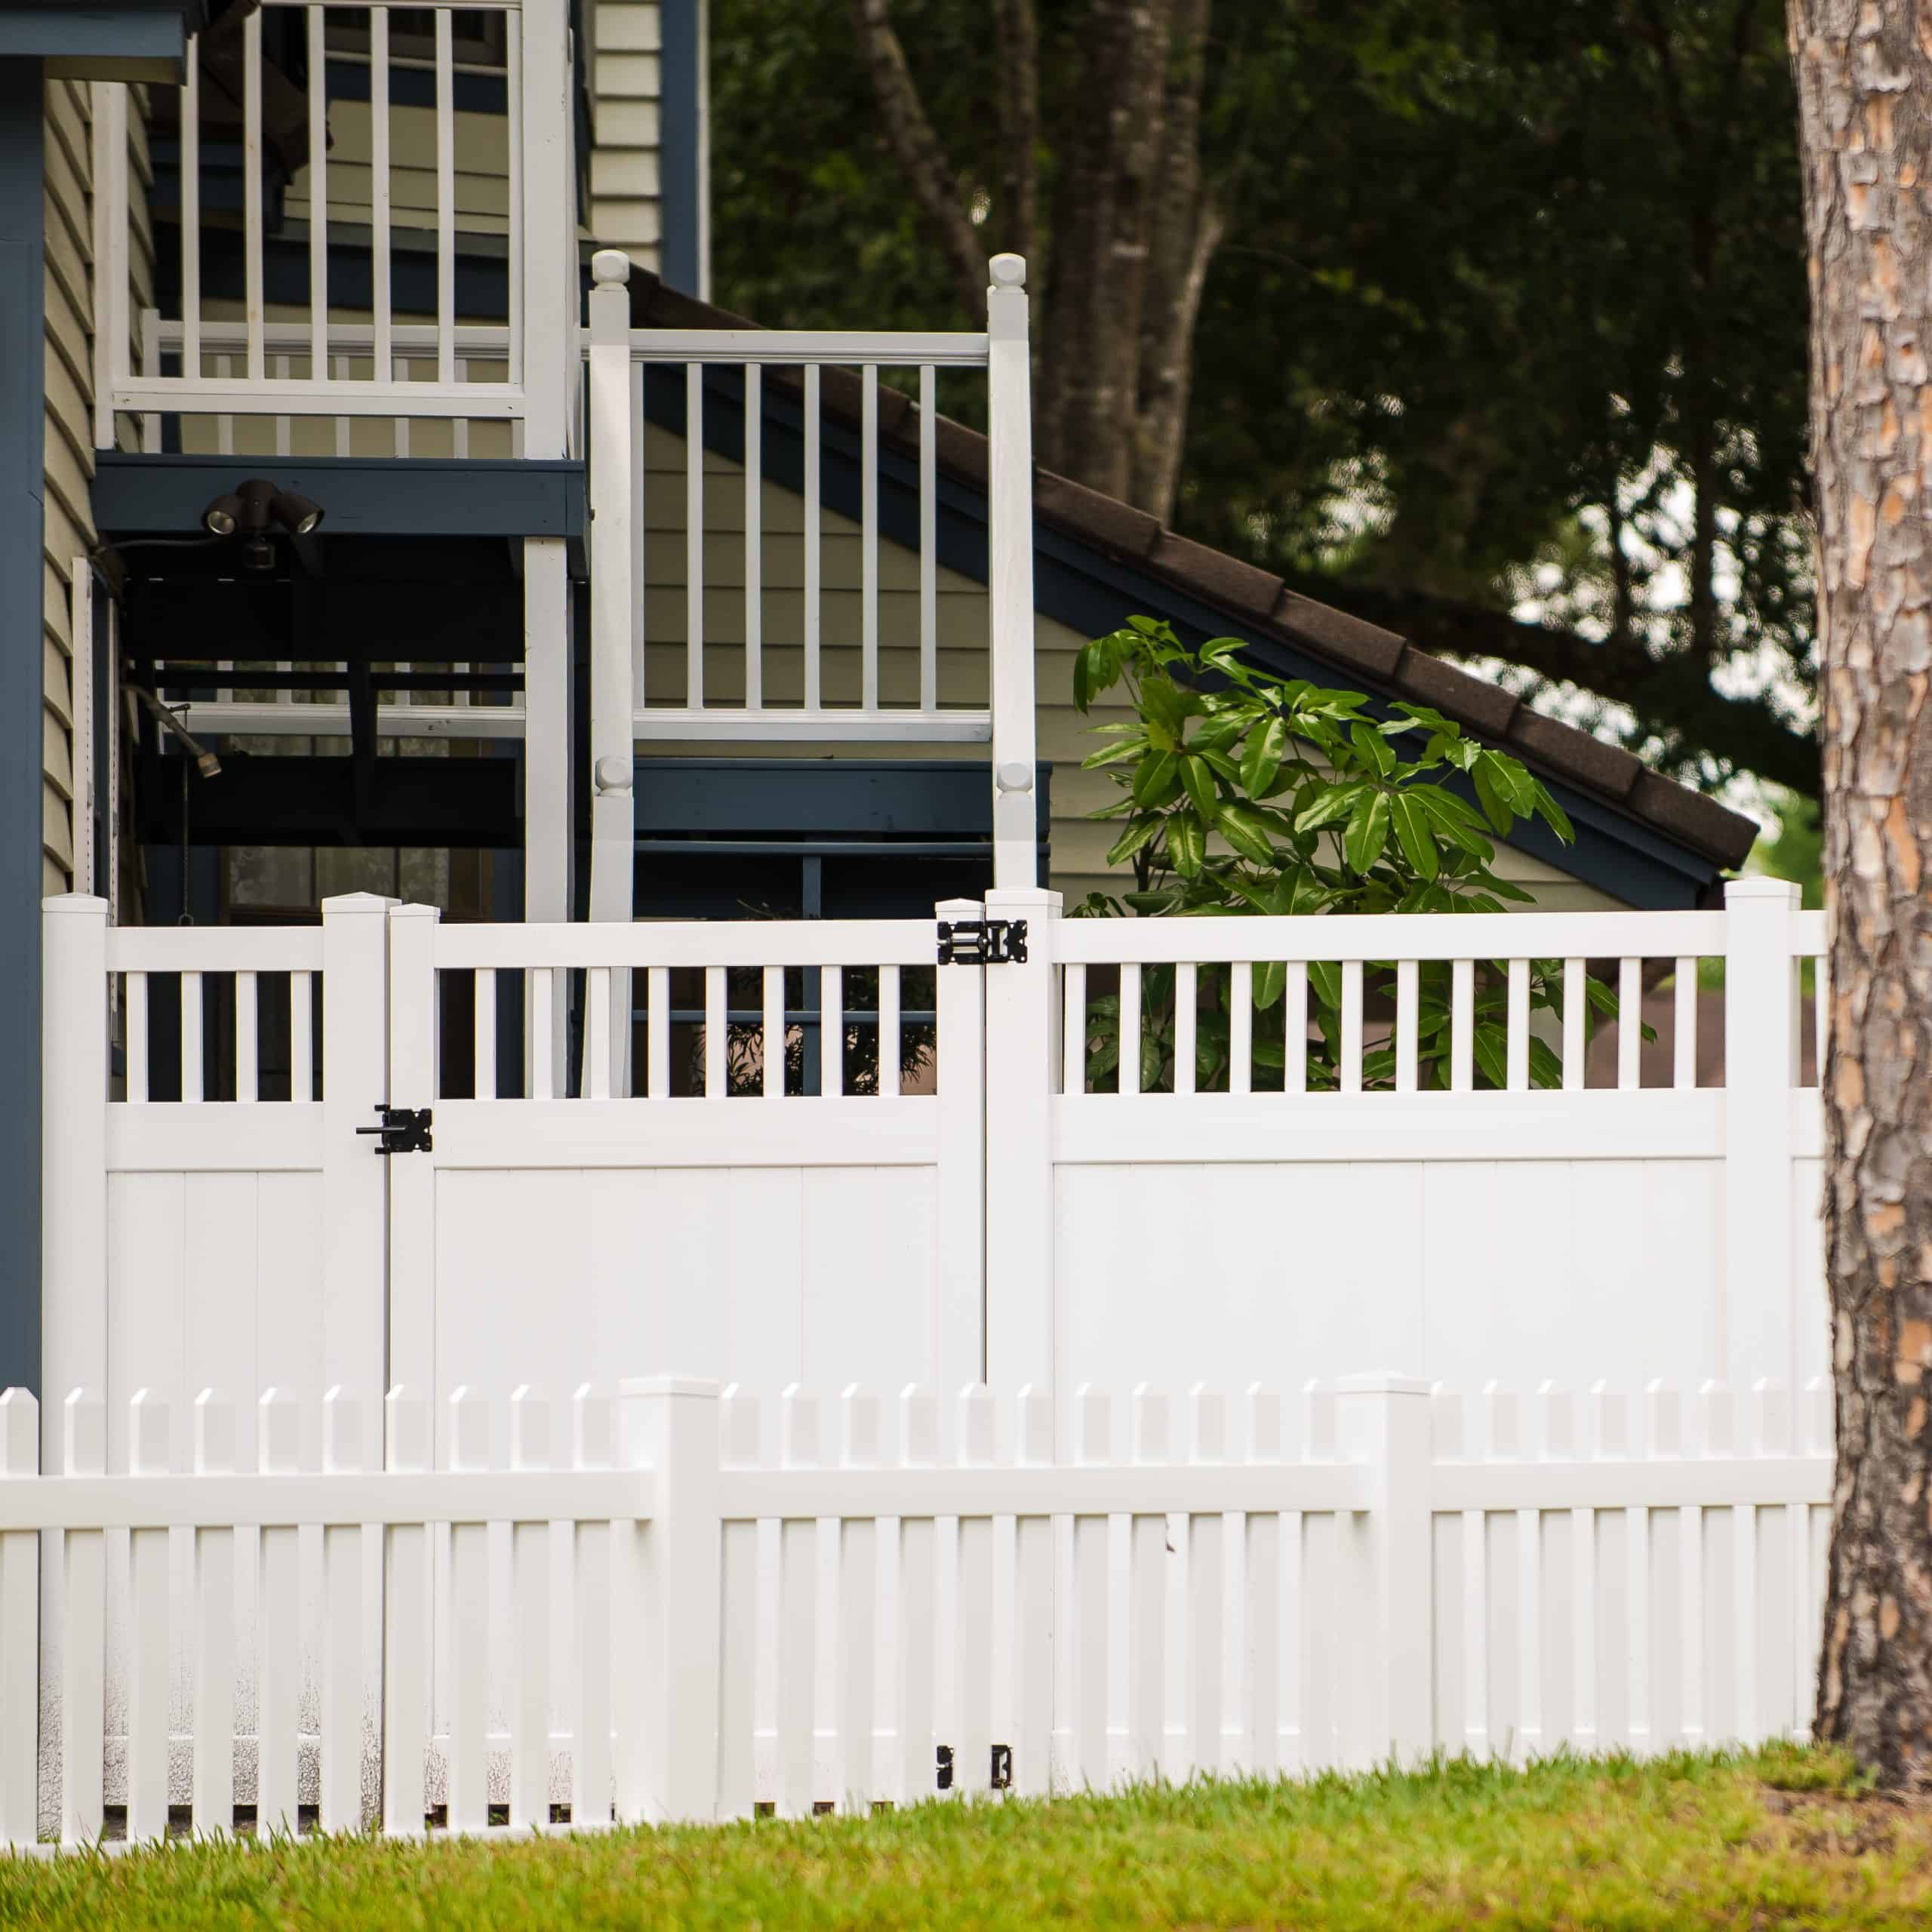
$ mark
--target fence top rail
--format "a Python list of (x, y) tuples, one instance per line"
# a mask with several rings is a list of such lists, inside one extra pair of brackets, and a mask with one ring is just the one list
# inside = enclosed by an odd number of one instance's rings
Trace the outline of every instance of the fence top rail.
[[(458, 354), (508, 355), (510, 333), (504, 325), (460, 323), (454, 327), (454, 340)], [(260, 325), (260, 335), (267, 352), (307, 356), (314, 343), (312, 323), (269, 321)], [(203, 351), (246, 348), (249, 338), (248, 324), (243, 319), (204, 318), (198, 321), (198, 332)], [(373, 324), (331, 320), (328, 323), (328, 344), (331, 352), (371, 352), (376, 333)], [(439, 343), (439, 330), (435, 324), (395, 323), (389, 331), (392, 351), (412, 350), (434, 353)], [(186, 334), (184, 323), (150, 309), (143, 311), (143, 339), (165, 347), (178, 347)]]
[(1106, 964), (1281, 961), (1297, 961), (1697, 957), (1723, 955), (1729, 926), (1721, 912), (1515, 912), (1449, 916), (1437, 914), (1133, 919), (1075, 918), (1060, 921), (1053, 940), (1057, 958), (1071, 963)]
[(935, 963), (936, 943), (932, 921), (907, 919), (878, 921), (743, 921), (505, 925), (438, 924), (435, 950), (438, 968), (472, 969), (925, 965)]
[(631, 359), (640, 362), (751, 364), (782, 367), (806, 365), (907, 367), (986, 367), (989, 358), (989, 337), (984, 333), (734, 330), (667, 331), (633, 330), (629, 332)]
[(197, 928), (118, 926), (106, 929), (106, 963), (109, 972), (319, 972), (323, 965), (323, 933), (319, 926)]

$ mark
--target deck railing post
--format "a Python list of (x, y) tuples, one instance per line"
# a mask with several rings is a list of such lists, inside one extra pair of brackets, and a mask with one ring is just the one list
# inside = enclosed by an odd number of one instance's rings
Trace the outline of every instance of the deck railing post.
[(1339, 1426), (1344, 1452), (1368, 1472), (1370, 1506), (1355, 1518), (1354, 1538), (1359, 1589), (1352, 1620), (1356, 1685), (1364, 1700), (1352, 1737), (1359, 1769), (1389, 1761), (1409, 1767), (1426, 1758), (1432, 1745), (1432, 1531), (1429, 1487), (1432, 1451), (1429, 1384), (1420, 1380), (1383, 1372), (1347, 1377), (1339, 1384)]
[(995, 884), (1004, 890), (1038, 884), (1032, 488), (1029, 316), (1024, 258), (1008, 253), (992, 257), (988, 296), (989, 522), (989, 660)]
[(1727, 882), (1724, 1004), (1725, 1091), (1724, 1280), (1712, 1372), (1736, 1386), (1749, 1386), (1762, 1375), (1801, 1386), (1792, 1196), (1792, 1091), (1796, 1084), (1800, 1004), (1789, 924), (1801, 902), (1798, 886), (1781, 880), (1749, 877)]
[(618, 1713), (617, 1816), (620, 1822), (709, 1821), (717, 1811), (721, 1676), (721, 1537), (719, 1514), (720, 1389), (715, 1382), (672, 1374), (620, 1383), (622, 1465), (654, 1472), (652, 1513), (629, 1557), (641, 1602), (641, 1641), (620, 1644), (618, 1658), (626, 1674)]
[(566, 0), (522, 0), (520, 23), (521, 100), (521, 231), (523, 260), (511, 265), (511, 274), (521, 275), (523, 380), (525, 406), (523, 455), (531, 458), (555, 459), (568, 454), (568, 403), (574, 388), (572, 365), (577, 355), (574, 223), (566, 217), (574, 206), (571, 159), (570, 34)]

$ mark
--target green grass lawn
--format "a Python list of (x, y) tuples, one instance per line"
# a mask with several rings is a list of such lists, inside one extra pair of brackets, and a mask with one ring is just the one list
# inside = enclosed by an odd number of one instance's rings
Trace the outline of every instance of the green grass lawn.
[(549, 1928), (651, 1925), (753, 1927), (1109, 1925), (1741, 1927), (1922, 1925), (1932, 1920), (1932, 1813), (1868, 1793), (1835, 1758), (1788, 1749), (1739, 1757), (1550, 1762), (1522, 1774), (1457, 1761), (1429, 1773), (1294, 1785), (1228, 1783), (1055, 1802), (933, 1805), (875, 1817), (550, 1839), (495, 1847), (447, 1841), (407, 1847), (370, 1839), (189, 1846), (122, 1857), (0, 1862), (0, 1926)]

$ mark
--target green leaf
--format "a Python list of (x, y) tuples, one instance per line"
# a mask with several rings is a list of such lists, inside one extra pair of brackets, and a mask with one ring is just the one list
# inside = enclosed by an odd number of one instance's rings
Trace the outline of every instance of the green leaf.
[(1484, 752), (1474, 765), (1472, 776), (1478, 798), (1489, 821), (1499, 834), (1508, 833), (1515, 816), (1512, 798), (1492, 767), (1492, 755)]
[(1282, 998), (1286, 983), (1286, 964), (1282, 961), (1257, 963), (1253, 968), (1252, 1004), (1255, 1011), (1266, 1011), (1271, 1009)]
[(1331, 1009), (1339, 1009), (1341, 999), (1341, 977), (1340, 964), (1333, 961), (1309, 961), (1307, 967), (1308, 981), (1322, 1005)]
[(1145, 733), (1140, 733), (1087, 755), (1081, 761), (1081, 770), (1099, 769), (1134, 759), (1143, 755), (1149, 747)]
[(1505, 1029), (1501, 1026), (1493, 1023), (1479, 1023), (1475, 1027), (1472, 1041), (1474, 1059), (1495, 1088), (1500, 1089), (1506, 1086), (1506, 1053)]
[(1281, 719), (1274, 717), (1251, 732), (1244, 746), (1240, 766), (1240, 783), (1252, 798), (1267, 796), (1283, 762), (1288, 742), (1287, 728)]
[(1149, 757), (1136, 774), (1131, 787), (1134, 802), (1143, 809), (1153, 809), (1171, 802), (1179, 794), (1181, 785), (1179, 756), (1171, 750), (1161, 750)]
[(1121, 864), (1138, 852), (1158, 834), (1165, 820), (1159, 815), (1147, 815), (1137, 819), (1130, 825), (1107, 854), (1106, 862), (1110, 865)]
[(1203, 824), (1190, 811), (1183, 810), (1171, 814), (1165, 821), (1168, 834), (1168, 849), (1176, 871), (1185, 878), (1191, 878), (1199, 874), (1204, 859), (1206, 838)]
[(1398, 841), (1411, 866), (1426, 880), (1435, 880), (1439, 869), (1438, 857), (1426, 814), (1417, 800), (1407, 790), (1396, 793), (1391, 800), (1392, 822)]
[(1374, 791), (1361, 798), (1350, 817), (1344, 839), (1344, 856), (1349, 868), (1359, 874), (1365, 874), (1377, 863), (1386, 844), (1391, 825), (1391, 804), (1389, 794)]
[(1535, 810), (1563, 843), (1567, 844), (1574, 844), (1575, 835), (1571, 821), (1546, 789), (1538, 785)]
[(1251, 808), (1236, 804), (1222, 808), (1217, 822), (1224, 840), (1238, 854), (1260, 866), (1272, 863), (1273, 850), (1266, 823)]
[(1365, 723), (1357, 722), (1351, 725), (1348, 736), (1361, 759), (1374, 770), (1378, 777), (1386, 777), (1393, 769), (1397, 761), (1395, 752), (1379, 732)]
[(1211, 770), (1201, 758), (1185, 752), (1181, 755), (1180, 768), (1182, 782), (1195, 811), (1204, 825), (1213, 824), (1220, 809), (1220, 799)]
[(1364, 790), (1360, 785), (1331, 786), (1320, 786), (1312, 802), (1297, 813), (1294, 823), (1297, 832), (1306, 832), (1319, 829), (1349, 814)]

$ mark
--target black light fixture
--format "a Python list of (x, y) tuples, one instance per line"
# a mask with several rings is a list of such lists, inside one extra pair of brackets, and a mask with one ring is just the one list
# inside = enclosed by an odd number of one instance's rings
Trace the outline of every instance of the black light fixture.
[(251, 569), (272, 568), (273, 557), (268, 534), (272, 523), (292, 536), (308, 536), (318, 527), (325, 513), (319, 505), (295, 492), (285, 491), (263, 479), (251, 478), (213, 500), (202, 512), (202, 523), (212, 535), (222, 538), (239, 533), (247, 538), (247, 564)]

